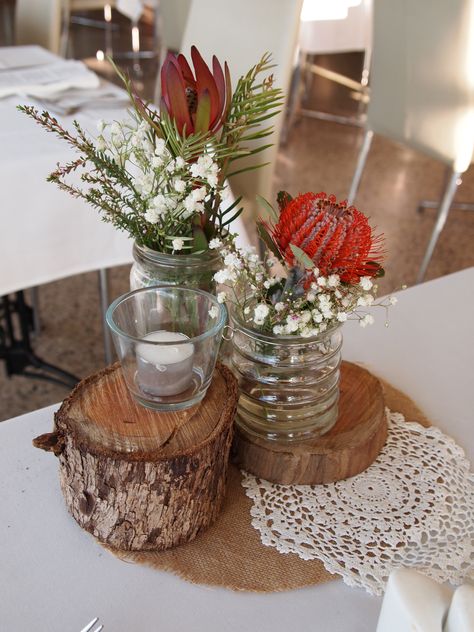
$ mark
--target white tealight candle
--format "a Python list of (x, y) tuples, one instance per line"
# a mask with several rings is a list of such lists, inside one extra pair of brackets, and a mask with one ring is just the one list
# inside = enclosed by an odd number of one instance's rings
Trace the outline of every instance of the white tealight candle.
[(152, 332), (144, 336), (143, 340), (153, 342), (177, 342), (181, 344), (173, 345), (138, 343), (136, 347), (137, 365), (137, 377), (140, 388), (145, 392), (151, 395), (162, 396), (169, 396), (181, 393), (191, 386), (193, 374), (193, 366), (194, 346), (190, 343), (182, 344), (184, 340), (190, 340), (185, 334), (162, 330)]

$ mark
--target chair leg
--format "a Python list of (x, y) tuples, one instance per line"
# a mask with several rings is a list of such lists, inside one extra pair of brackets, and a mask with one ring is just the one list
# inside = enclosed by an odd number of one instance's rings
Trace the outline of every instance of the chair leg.
[(39, 336), (41, 329), (41, 324), (39, 312), (39, 288), (40, 287), (36, 286), (31, 288), (31, 304), (33, 312), (33, 332), (35, 336)]
[(348, 197), (348, 204), (350, 205), (354, 202), (359, 186), (373, 137), (373, 130), (366, 130), (356, 166)]
[[(417, 210), (420, 214), (426, 209), (439, 209), (439, 201), (424, 200), (420, 202)], [(470, 211), (474, 211), (474, 203), (455, 203), (451, 205), (451, 209), (453, 210)]]
[(441, 203), (439, 207), (438, 213), (435, 225), (418, 274), (416, 283), (421, 283), (424, 278), (435, 248), (437, 242), (446, 222), (457, 188), (461, 182), (461, 174), (450, 169), (450, 174)]
[(112, 349), (111, 340), (105, 318), (109, 303), (108, 288), (108, 280), (107, 269), (102, 268), (98, 272), (99, 277), (100, 299), (100, 304), (102, 321), (104, 344), (104, 355), (106, 364), (108, 365), (112, 363)]
[(288, 97), (286, 115), (284, 118), (280, 141), (283, 146), (287, 143), (289, 135), (295, 122), (296, 116), (301, 104), (301, 90), (303, 61), (304, 55), (301, 51), (298, 51), (296, 64), (293, 70), (290, 84), (290, 88)]

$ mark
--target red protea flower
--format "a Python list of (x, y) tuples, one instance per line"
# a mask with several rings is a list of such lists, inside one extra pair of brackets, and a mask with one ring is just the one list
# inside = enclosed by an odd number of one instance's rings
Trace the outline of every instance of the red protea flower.
[(357, 283), (362, 276), (375, 276), (381, 272), (380, 262), (383, 257), (383, 235), (375, 236), (366, 216), (352, 206), (347, 207), (347, 201), (337, 202), (335, 196), (322, 193), (305, 193), (293, 199), (288, 196), (278, 196), (281, 210), (278, 222), (274, 227), (268, 229), (271, 237), (282, 256), (290, 266), (295, 265), (295, 256), (290, 245), (297, 246), (311, 259), (322, 275), (338, 274), (342, 282)]
[(166, 58), (161, 70), (161, 106), (176, 123), (178, 132), (187, 136), (197, 132), (216, 132), (222, 125), (227, 115), (231, 100), (231, 83), (229, 70), (226, 62), (223, 71), (221, 65), (214, 55), (212, 61), (212, 73), (195, 46), (191, 50), (191, 55), (195, 71), (194, 75), (185, 57), (181, 54), (177, 56), (170, 53)]

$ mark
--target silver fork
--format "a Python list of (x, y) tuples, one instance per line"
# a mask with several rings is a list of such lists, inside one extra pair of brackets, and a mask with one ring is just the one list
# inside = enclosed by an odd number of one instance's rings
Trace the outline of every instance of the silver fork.
[(94, 626), (98, 621), (98, 617), (96, 617), (85, 626), (80, 632), (99, 632), (103, 629), (104, 625), (100, 625), (93, 630), (92, 629)]

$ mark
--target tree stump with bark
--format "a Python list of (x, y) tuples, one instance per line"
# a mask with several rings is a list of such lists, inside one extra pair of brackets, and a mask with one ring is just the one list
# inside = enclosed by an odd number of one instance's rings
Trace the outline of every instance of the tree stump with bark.
[(59, 459), (60, 484), (68, 509), (78, 524), (108, 546), (121, 550), (163, 550), (191, 540), (214, 521), (220, 511), (224, 496), (228, 461), (237, 396), (236, 380), (227, 368), (218, 364), (211, 384), (203, 401), (190, 409), (174, 412), (158, 413), (140, 406), (131, 397), (121, 375), (120, 366), (116, 364), (83, 380), (63, 403), (56, 415), (54, 431), (34, 440), (34, 446), (53, 452)]

